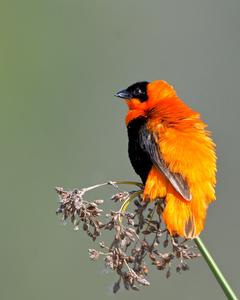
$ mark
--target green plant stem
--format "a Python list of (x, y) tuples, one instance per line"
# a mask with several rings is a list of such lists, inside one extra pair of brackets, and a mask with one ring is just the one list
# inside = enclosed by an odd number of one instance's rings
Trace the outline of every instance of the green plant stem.
[[(133, 200), (137, 197), (142, 193), (141, 189), (140, 191), (132, 192), (134, 193), (130, 194), (129, 198), (124, 201), (120, 209), (121, 214), (122, 213), (126, 212), (127, 209), (129, 205), (132, 201)], [(122, 218), (120, 216), (119, 220), (121, 224), (122, 221)]]
[(139, 187), (143, 187), (143, 184), (139, 182), (131, 181), (116, 181), (112, 183), (119, 185), (117, 184), (128, 185), (134, 185)]
[(200, 237), (198, 237), (194, 239), (194, 241), (196, 244), (203, 257), (207, 263), (212, 272), (219, 284), (223, 290), (227, 298), (228, 299), (235, 300), (239, 300), (230, 286), (222, 273), (211, 255), (206, 247)]
[(95, 189), (109, 185), (111, 185), (117, 187), (119, 185), (133, 185), (137, 186), (141, 188), (143, 188), (143, 184), (139, 182), (131, 181), (110, 181), (108, 182), (104, 182), (106, 183), (99, 184), (85, 188), (82, 188), (81, 191), (83, 191), (85, 193)]
[(127, 209), (132, 200), (134, 199), (142, 193), (142, 191), (135, 191), (137, 192), (133, 192), (132, 195), (131, 193), (128, 199), (126, 199), (120, 209), (121, 212), (125, 212)]

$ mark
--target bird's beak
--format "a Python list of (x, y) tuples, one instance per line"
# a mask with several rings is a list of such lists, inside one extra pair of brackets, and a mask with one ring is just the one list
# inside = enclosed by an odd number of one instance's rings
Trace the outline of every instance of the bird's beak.
[(118, 92), (114, 95), (114, 96), (125, 99), (131, 99), (132, 97), (132, 95), (126, 90), (122, 90)]

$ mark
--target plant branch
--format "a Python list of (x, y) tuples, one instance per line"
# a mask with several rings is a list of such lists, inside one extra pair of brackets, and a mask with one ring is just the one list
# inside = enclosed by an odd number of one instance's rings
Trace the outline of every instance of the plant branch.
[(196, 244), (203, 257), (207, 263), (213, 274), (226, 295), (227, 299), (232, 300), (239, 300), (230, 286), (222, 273), (211, 255), (206, 247), (200, 237), (198, 237), (194, 239), (194, 241)]
[(113, 187), (118, 188), (118, 185), (134, 185), (139, 187), (143, 187), (143, 184), (139, 182), (131, 181), (109, 181), (101, 184), (99, 184), (85, 188), (81, 189), (85, 192), (87, 192), (94, 189), (105, 186), (110, 185), (115, 186)]

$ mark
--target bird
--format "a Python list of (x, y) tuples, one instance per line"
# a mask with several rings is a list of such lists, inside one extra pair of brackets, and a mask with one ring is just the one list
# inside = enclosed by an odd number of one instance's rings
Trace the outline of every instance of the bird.
[(177, 94), (174, 88), (167, 82), (163, 80), (137, 82), (116, 93), (115, 96), (125, 100), (128, 110), (125, 121), (128, 134), (128, 154), (134, 170), (140, 177), (144, 185), (142, 201), (155, 201), (159, 199), (163, 200), (164, 206), (162, 213), (163, 220), (171, 236), (177, 236), (189, 239), (196, 238), (203, 230), (209, 204), (216, 199), (215, 193), (216, 179), (216, 146), (212, 139), (211, 132), (207, 129), (207, 125), (203, 122), (199, 113), (188, 106)]

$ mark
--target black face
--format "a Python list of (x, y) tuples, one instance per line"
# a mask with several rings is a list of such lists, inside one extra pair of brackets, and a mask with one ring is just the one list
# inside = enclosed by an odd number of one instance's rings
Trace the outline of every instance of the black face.
[(138, 82), (130, 86), (125, 90), (122, 90), (115, 94), (115, 96), (126, 99), (136, 98), (140, 100), (142, 102), (146, 101), (148, 99), (147, 92), (147, 86), (149, 82), (145, 81), (141, 81), (143, 82)]

